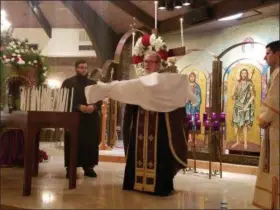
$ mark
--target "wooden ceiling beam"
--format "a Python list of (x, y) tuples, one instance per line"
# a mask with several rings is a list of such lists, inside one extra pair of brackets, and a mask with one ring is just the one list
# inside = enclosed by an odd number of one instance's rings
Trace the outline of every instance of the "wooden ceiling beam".
[[(116, 0), (112, 1), (109, 1), (112, 3), (122, 10), (126, 13), (134, 17), (139, 21), (145, 25), (143, 26), (145, 26), (150, 29), (150, 30), (154, 28), (154, 18), (142, 10), (132, 3), (128, 1), (120, 0)], [(154, 1), (151, 1), (151, 3), (154, 7)]]
[(180, 18), (183, 18), (184, 20), (183, 25), (184, 23), (184, 28), (188, 28), (195, 25), (209, 21), (209, 20), (212, 15), (212, 11), (210, 7), (208, 6), (204, 7), (199, 7), (201, 8), (191, 10), (183, 15), (178, 16), (167, 19), (159, 22), (158, 26), (158, 30), (159, 34), (163, 34), (169, 32), (180, 30)]
[(241, 12), (246, 12), (255, 9), (269, 6), (273, 4), (277, 4), (278, 0), (248, 0), (244, 1), (236, 0), (222, 0), (220, 2), (195, 9), (191, 10), (182, 16), (178, 16), (159, 22), (159, 33), (163, 34), (168, 32), (175, 31), (180, 29), (180, 24), (179, 19), (184, 17), (184, 29), (188, 28), (209, 22), (228, 16)]
[(40, 7), (39, 6), (39, 1), (36, 1), (28, 0), (26, 1), (36, 18), (50, 39), (52, 36), (52, 29), (48, 21), (44, 15)]
[(225, 0), (223, 1), (213, 5), (213, 11), (215, 15), (215, 19), (219, 19), (225, 17), (236, 14), (237, 13), (243, 12), (247, 12), (251, 10), (269, 6), (273, 4), (276, 4), (280, 2), (277, 0), (248, 0), (242, 1), (242, 3), (238, 0)]
[(86, 2), (82, 0), (76, 1), (66, 1), (60, 0), (73, 14), (78, 20), (86, 31), (91, 41), (95, 51), (96, 51), (98, 62), (101, 65), (110, 59), (113, 59), (115, 50), (117, 45), (120, 38), (117, 34)]

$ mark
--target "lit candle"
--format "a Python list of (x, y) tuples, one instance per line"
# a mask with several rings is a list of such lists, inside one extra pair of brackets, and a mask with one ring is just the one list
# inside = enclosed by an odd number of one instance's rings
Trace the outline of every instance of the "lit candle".
[(73, 104), (74, 93), (74, 89), (72, 86), (71, 93), (71, 97), (70, 108), (70, 112), (72, 112)]
[(205, 126), (205, 131), (209, 131), (210, 127), (210, 121), (208, 120), (206, 120), (204, 124)]
[(154, 1), (155, 7), (155, 29), (157, 29), (157, 16), (158, 2), (156, 1)]
[(69, 90), (67, 87), (66, 91), (66, 95), (65, 108), (65, 112), (68, 112), (68, 108), (69, 94)]
[(220, 121), (221, 123), (225, 123), (225, 120), (226, 116), (225, 112), (222, 112), (220, 115)]
[(214, 121), (216, 120), (216, 113), (213, 112), (211, 116), (211, 120)]
[(213, 124), (213, 130), (215, 131), (219, 131), (220, 129), (220, 123), (218, 121), (214, 121)]
[(207, 113), (203, 113), (203, 122), (204, 124), (206, 120), (207, 122), (208, 118), (208, 114)]
[(132, 35), (132, 56), (133, 54), (135, 42), (135, 32), (133, 32)]
[(196, 122), (196, 131), (200, 131), (201, 129), (201, 122), (202, 121), (198, 120)]
[(180, 22), (181, 34), (181, 40), (182, 48), (184, 46), (184, 42), (183, 31), (183, 18), (180, 18)]
[(198, 112), (196, 112), (195, 115), (195, 121), (196, 121), (200, 120), (200, 116)]
[(192, 130), (193, 126), (193, 122), (191, 120), (189, 121), (188, 122), (187, 128), (190, 130)]

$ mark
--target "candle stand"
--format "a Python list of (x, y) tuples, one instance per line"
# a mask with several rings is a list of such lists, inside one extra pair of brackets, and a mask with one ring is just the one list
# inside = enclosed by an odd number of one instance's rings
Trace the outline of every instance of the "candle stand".
[[(201, 134), (201, 123), (199, 113), (195, 113), (194, 120), (193, 117), (189, 112), (187, 115), (186, 121), (186, 125), (190, 134), (191, 134), (192, 146), (192, 151), (194, 163), (194, 173), (197, 173), (196, 168), (196, 138), (195, 140), (196, 134)], [(190, 168), (184, 170), (184, 172), (186, 171), (190, 171), (191, 169), (191, 167), (188, 167)]]
[[(222, 144), (221, 146), (221, 141), (223, 134), (223, 130), (225, 126), (225, 114), (224, 112), (220, 114), (218, 118), (217, 117), (216, 113), (212, 113), (209, 117), (207, 113), (203, 113), (203, 124), (205, 132), (204, 134), (208, 137), (209, 159), (209, 179), (211, 179), (212, 175), (220, 175), (220, 178), (222, 178), (222, 157), (221, 159), (222, 154), (221, 150)], [(194, 163), (194, 173), (197, 173), (196, 167), (196, 143), (195, 138), (197, 134), (201, 134), (201, 124), (200, 117), (199, 113), (195, 113), (195, 114), (194, 118), (189, 112), (185, 120), (185, 125), (188, 129), (190, 134), (191, 134), (192, 144), (192, 151)], [(218, 170), (212, 170), (213, 154), (213, 147), (214, 145), (218, 145), (219, 165), (219, 172), (218, 174)], [(184, 170), (184, 172), (186, 171), (190, 171), (192, 167), (188, 167), (190, 168)], [(214, 171), (214, 173), (211, 172)], [(212, 141), (214, 140), (215, 142)]]
[[(209, 179), (211, 179), (212, 175), (220, 175), (220, 178), (222, 178), (222, 157), (221, 159), (222, 154), (221, 150), (222, 144), (221, 146), (221, 141), (223, 134), (223, 130), (225, 126), (225, 118), (226, 116), (224, 112), (223, 112), (219, 115), (218, 119), (216, 113), (212, 113), (209, 117), (207, 113), (203, 113), (203, 125), (205, 129), (205, 133), (208, 137), (209, 159)], [(213, 147), (214, 145), (218, 145), (219, 166), (219, 173), (217, 173), (218, 171), (214, 169), (214, 173), (212, 173), (213, 151)], [(215, 142), (212, 141), (214, 140)]]

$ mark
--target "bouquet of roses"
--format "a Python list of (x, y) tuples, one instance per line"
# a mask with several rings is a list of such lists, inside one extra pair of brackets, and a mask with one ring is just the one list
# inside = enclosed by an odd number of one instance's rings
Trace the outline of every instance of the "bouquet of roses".
[(39, 162), (41, 163), (42, 162), (49, 161), (49, 157), (45, 151), (41, 150), (39, 150)]
[(31, 67), (36, 68), (38, 71), (39, 79), (39, 83), (43, 83), (44, 82), (47, 75), (47, 67), (44, 63), (42, 57), (41, 57), (39, 52), (35, 50), (28, 44), (28, 40), (21, 41), (21, 40), (15, 38), (11, 38), (10, 42), (5, 47), (1, 46), (1, 55), (0, 59), (1, 61), (4, 65), (9, 64), (19, 70), (27, 70)]

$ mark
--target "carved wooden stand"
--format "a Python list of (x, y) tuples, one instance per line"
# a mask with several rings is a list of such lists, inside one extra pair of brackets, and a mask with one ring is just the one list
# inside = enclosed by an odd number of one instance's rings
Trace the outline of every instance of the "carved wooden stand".
[(69, 131), (71, 136), (70, 143), (70, 153), (69, 176), (69, 189), (73, 189), (76, 188), (76, 167), (77, 145), (77, 137), (78, 131), (77, 127), (80, 118), (79, 113), (71, 112), (51, 112), (31, 111), (23, 112), (22, 117), (24, 117), (26, 122), (25, 131), (25, 137), (24, 150), (25, 148), (24, 157), (24, 173), (23, 192), (23, 196), (28, 196), (31, 194), (31, 190), (32, 176), (38, 176), (39, 157), (39, 139), (35, 137), (40, 132), (41, 128), (45, 128), (49, 127), (56, 128), (63, 128)]
[(106, 143), (106, 130), (107, 114), (107, 103), (105, 102), (103, 102), (102, 107), (102, 117), (101, 132), (101, 142), (99, 146), (99, 149), (102, 150), (107, 150), (108, 148), (108, 147)]

